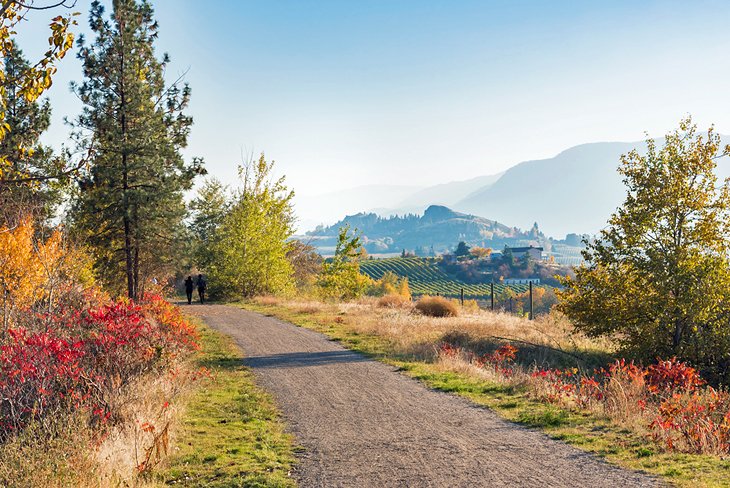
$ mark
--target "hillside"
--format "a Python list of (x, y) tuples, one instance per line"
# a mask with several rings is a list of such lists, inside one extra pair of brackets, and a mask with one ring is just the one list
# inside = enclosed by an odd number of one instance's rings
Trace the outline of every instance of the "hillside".
[(339, 227), (348, 225), (361, 232), (366, 250), (371, 253), (390, 253), (399, 252), (404, 249), (417, 252), (420, 256), (449, 251), (460, 241), (465, 241), (470, 245), (478, 245), (500, 249), (506, 245), (538, 244), (546, 238), (536, 229), (531, 229), (528, 233), (482, 217), (456, 212), (444, 206), (433, 205), (428, 207), (422, 216), (413, 214), (384, 218), (372, 213), (363, 213), (349, 216), (329, 227), (319, 227), (307, 234), (315, 246), (326, 251), (326, 247), (334, 245)]
[[(420, 258), (390, 258), (367, 260), (361, 262), (360, 267), (361, 271), (373, 279), (378, 280), (387, 272), (391, 272), (400, 277), (407, 277), (409, 282), (409, 288), (414, 295), (421, 295), (425, 294), (458, 297), (463, 289), (465, 298), (471, 299), (486, 300), (490, 298), (491, 292), (490, 284), (484, 283), (468, 283), (454, 278), (445, 273), (436, 260)], [(495, 296), (501, 294), (507, 286), (517, 293), (528, 290), (528, 285), (504, 285), (497, 282), (494, 286)]]
[(604, 226), (609, 216), (623, 200), (625, 191), (617, 170), (620, 156), (635, 148), (644, 149), (644, 143), (594, 143), (573, 147), (549, 159), (523, 162), (507, 170), (497, 182), (474, 192), (455, 204), (454, 208), (466, 212), (479, 214), (525, 227), (536, 221), (550, 234), (561, 236), (571, 232), (594, 233)]

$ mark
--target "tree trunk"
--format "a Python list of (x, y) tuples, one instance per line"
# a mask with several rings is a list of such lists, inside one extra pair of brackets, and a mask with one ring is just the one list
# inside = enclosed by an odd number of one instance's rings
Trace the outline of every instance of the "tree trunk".
[(123, 190), (123, 209), (125, 263), (127, 282), (128, 298), (135, 299), (136, 295), (134, 276), (132, 241), (132, 231), (130, 219), (129, 184), (129, 174), (127, 148), (127, 136), (128, 130), (126, 116), (126, 101), (124, 81), (125, 62), (124, 53), (124, 21), (120, 18), (120, 68), (119, 79), (120, 87), (119, 91), (120, 97), (120, 110), (122, 137), (122, 166), (123, 176), (122, 180)]

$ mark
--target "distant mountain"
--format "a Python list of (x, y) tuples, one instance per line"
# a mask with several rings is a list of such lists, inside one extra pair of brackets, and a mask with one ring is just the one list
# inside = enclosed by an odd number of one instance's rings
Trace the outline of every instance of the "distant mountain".
[[(626, 190), (617, 171), (621, 155), (635, 149), (642, 153), (646, 152), (646, 142), (604, 142), (580, 145), (564, 151), (552, 158), (521, 163), (509, 169), (495, 182), (480, 189), (453, 205), (456, 210), (480, 215), (525, 228), (538, 221), (542, 231), (560, 238), (568, 233), (594, 234), (604, 227), (609, 217), (625, 200)], [(718, 161), (718, 176), (725, 178), (730, 176), (730, 159), (723, 158)], [(656, 139), (657, 144), (660, 148), (664, 140)], [(724, 144), (730, 142), (727, 137), (723, 137)]]
[[(468, 215), (480, 215), (521, 228), (529, 228), (537, 221), (541, 229), (549, 235), (562, 237), (569, 233), (594, 234), (606, 225), (607, 219), (625, 199), (625, 189), (617, 170), (621, 156), (636, 148), (640, 152), (646, 152), (646, 142), (599, 142), (572, 147), (551, 158), (520, 163), (501, 174), (485, 176), (428, 187), (388, 186), (367, 186), (316, 197), (306, 197), (297, 201), (296, 210), (301, 219), (299, 229), (312, 229), (315, 225), (335, 223), (341, 216), (365, 212), (385, 216), (419, 213), (429, 205), (436, 204), (445, 206)], [(730, 177), (730, 158), (722, 158), (718, 163), (718, 175), (722, 178)], [(730, 138), (723, 136), (723, 143), (730, 143)], [(657, 145), (661, 147), (662, 139), (656, 139)]]
[(398, 204), (397, 208), (413, 208), (422, 209), (430, 205), (441, 205), (449, 207), (462, 200), (467, 196), (478, 190), (486, 189), (496, 182), (504, 173), (482, 176), (463, 181), (456, 181), (432, 186), (416, 192), (406, 198)]
[(620, 156), (634, 149), (645, 150), (645, 143), (593, 143), (573, 147), (549, 159), (523, 162), (507, 170), (498, 181), (473, 193), (454, 205), (458, 210), (478, 214), (524, 227), (537, 221), (542, 229), (554, 236), (563, 236), (569, 232), (594, 233), (604, 226), (609, 216), (624, 199), (625, 191), (617, 170)]
[(321, 227), (307, 233), (309, 240), (317, 247), (326, 252), (334, 245), (339, 228), (346, 225), (361, 232), (365, 248), (371, 253), (391, 253), (403, 250), (414, 251), (421, 255), (446, 252), (453, 249), (459, 241), (465, 241), (470, 245), (478, 245), (500, 249), (506, 245), (515, 245), (538, 244), (545, 241), (545, 236), (535, 227), (526, 233), (482, 217), (456, 212), (444, 206), (432, 205), (427, 208), (422, 216), (413, 214), (384, 218), (372, 213), (362, 213), (349, 216), (329, 227)]
[(493, 175), (481, 176), (467, 180), (450, 182), (427, 187), (388, 185), (368, 185), (316, 196), (295, 197), (295, 210), (300, 219), (299, 226), (301, 231), (311, 230), (318, 225), (330, 225), (343, 217), (341, 216), (363, 212), (372, 212), (384, 217), (422, 212), (424, 208), (433, 204), (451, 206), (476, 190), (488, 188), (491, 184), (498, 180), (502, 173)]

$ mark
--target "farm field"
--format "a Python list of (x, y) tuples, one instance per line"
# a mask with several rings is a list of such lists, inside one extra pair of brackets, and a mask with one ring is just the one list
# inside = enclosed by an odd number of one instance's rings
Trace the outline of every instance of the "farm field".
[[(463, 287), (465, 299), (482, 299), (489, 298), (491, 292), (490, 283), (476, 284), (471, 284), (454, 279), (441, 270), (435, 259), (429, 258), (407, 257), (397, 257), (398, 258), (374, 259), (360, 262), (360, 270), (374, 280), (380, 279), (385, 273), (389, 271), (401, 277), (407, 277), (412, 294), (416, 296), (423, 295), (437, 295), (455, 297), (459, 296)], [(495, 283), (494, 288), (495, 295), (498, 295), (507, 288), (511, 288), (515, 292), (520, 293), (528, 290), (528, 285), (523, 284), (517, 285), (507, 285)]]

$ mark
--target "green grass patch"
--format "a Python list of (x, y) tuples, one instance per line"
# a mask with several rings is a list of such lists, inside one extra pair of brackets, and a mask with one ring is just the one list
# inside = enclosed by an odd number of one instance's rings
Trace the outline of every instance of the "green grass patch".
[(431, 388), (463, 396), (494, 411), (507, 420), (543, 431), (549, 436), (600, 456), (613, 463), (626, 468), (643, 471), (656, 475), (673, 484), (685, 487), (714, 487), (727, 486), (730, 473), (730, 461), (715, 456), (672, 453), (663, 452), (647, 438), (611, 423), (609, 419), (588, 413), (566, 409), (534, 399), (524, 390), (475, 378), (461, 373), (442, 371), (437, 366), (399, 352), (396, 346), (381, 336), (359, 333), (349, 330), (347, 323), (335, 322), (336, 315), (322, 311), (311, 313), (302, 313), (282, 305), (264, 305), (252, 302), (244, 302), (236, 305), (249, 310), (273, 316), (291, 323), (323, 333), (346, 347), (393, 366), (403, 373), (422, 382)]
[(199, 325), (202, 349), (196, 360), (199, 366), (205, 366), (213, 372), (214, 379), (190, 395), (186, 402), (181, 431), (174, 443), (174, 453), (169, 461), (167, 469), (157, 474), (157, 482), (178, 486), (212, 487), (294, 487), (296, 482), (288, 475), (294, 462), (294, 447), (292, 435), (287, 434), (271, 397), (255, 385), (253, 375), (242, 363), (242, 353), (228, 338), (203, 325)]

